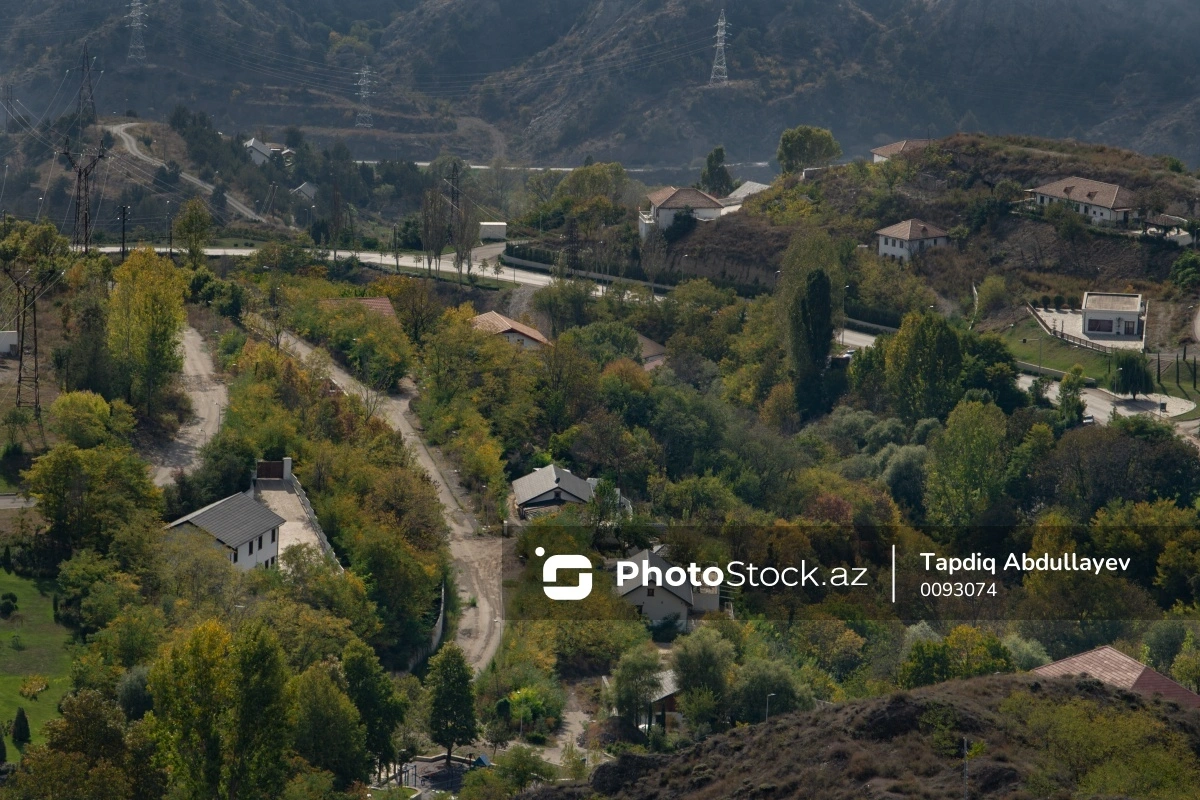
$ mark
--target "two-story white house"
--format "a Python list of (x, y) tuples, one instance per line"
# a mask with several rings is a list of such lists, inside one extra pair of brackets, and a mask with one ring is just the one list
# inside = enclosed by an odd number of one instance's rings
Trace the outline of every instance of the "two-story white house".
[(272, 568), (276, 566), (279, 549), (279, 528), (287, 521), (247, 494), (239, 493), (216, 502), (182, 517), (168, 525), (168, 529), (185, 530), (189, 528), (202, 531), (212, 537), (217, 545), (223, 549), (232, 564), (245, 571), (256, 567)]
[(698, 617), (720, 609), (719, 588), (706, 586), (693, 588), (690, 582), (685, 582), (678, 586), (671, 586), (666, 572), (677, 566), (668, 561), (653, 550), (647, 549), (620, 560), (634, 563), (638, 568), (636, 576), (614, 584), (614, 591), (627, 602), (635, 606), (641, 616), (654, 624), (675, 617), (682, 628), (690, 617)]
[(945, 246), (951, 242), (947, 232), (929, 223), (916, 219), (910, 219), (891, 226), (877, 230), (877, 251), (880, 256), (895, 258), (907, 262), (913, 255), (935, 247)]
[(647, 197), (650, 209), (639, 213), (639, 234), (644, 240), (655, 227), (665, 229), (671, 225), (677, 213), (689, 208), (697, 221), (710, 221), (720, 217), (724, 207), (721, 202), (701, 190), (690, 187), (679, 188), (668, 186), (651, 193)]
[(907, 139), (881, 146), (871, 150), (874, 164), (884, 163), (896, 156), (906, 153), (926, 149), (934, 140), (927, 139)]
[(1064, 202), (1076, 212), (1088, 218), (1090, 223), (1104, 225), (1125, 225), (1137, 220), (1139, 216), (1132, 191), (1121, 186), (1073, 176), (1037, 187), (1027, 191), (1032, 201), (1042, 208), (1053, 202)]
[(490, 311), (472, 318), (471, 323), (474, 329), (491, 335), (503, 336), (510, 342), (526, 349), (539, 349), (550, 345), (549, 340), (535, 328), (507, 317), (495, 311)]

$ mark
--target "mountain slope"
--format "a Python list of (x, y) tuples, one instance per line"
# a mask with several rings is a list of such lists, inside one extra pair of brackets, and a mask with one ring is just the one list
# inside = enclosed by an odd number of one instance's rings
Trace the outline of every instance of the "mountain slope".
[[(35, 5), (3, 0), (0, 10), (13, 23), (0, 31), (0, 71), (33, 116), (50, 103), (69, 109), (82, 42), (105, 70), (95, 89), (102, 112), (128, 106), (161, 117), (179, 101), (213, 112), (220, 126), (250, 131), (296, 123), (330, 136), (343, 133), (362, 155), (432, 156), (444, 146), (479, 160), (500, 154), (538, 161), (574, 162), (585, 155), (651, 165), (689, 164), (723, 141), (734, 161), (769, 159), (783, 127), (803, 122), (830, 126), (851, 155), (895, 138), (947, 134), (959, 128), (1100, 140), (1149, 152), (1170, 152), (1200, 163), (1200, 140), (1188, 135), (1200, 122), (1200, 50), (1200, 6), (1183, 0), (1138, 4), (1107, 0), (744, 0), (729, 9), (729, 85), (708, 86), (719, 0), (259, 0), (159, 0), (147, 4), (146, 66), (127, 65), (127, 5), (109, 0), (88, 4), (57, 0)], [(373, 68), (373, 130), (356, 129), (360, 68)]]

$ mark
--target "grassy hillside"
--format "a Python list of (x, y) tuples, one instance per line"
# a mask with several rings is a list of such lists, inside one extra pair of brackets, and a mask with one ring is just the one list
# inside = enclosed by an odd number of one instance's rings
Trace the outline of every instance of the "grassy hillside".
[[(70, 666), (72, 659), (67, 629), (54, 622), (51, 589), (43, 589), (36, 581), (0, 571), (0, 594), (11, 592), (18, 596), (18, 612), (7, 620), (0, 620), (0, 721), (12, 720), (18, 707), (24, 707), (29, 720), (34, 742), (40, 741), (40, 731), (46, 721), (56, 716), (58, 702), (70, 687)], [(49, 680), (49, 689), (32, 701), (23, 697), (18, 692), (30, 675), (41, 675)], [(18, 753), (9, 737), (5, 741), (10, 760), (17, 760)], [(14, 638), (19, 638), (21, 649), (13, 648)]]
[[(787, 715), (710, 738), (672, 756), (629, 757), (598, 769), (589, 788), (625, 800), (726, 797), (835, 799), (868, 797), (895, 800), (904, 797), (952, 800), (963, 797), (963, 741), (969, 749), (968, 781), (971, 798), (1128, 797), (1180, 800), (1193, 797), (1200, 770), (1196, 753), (1200, 740), (1194, 712), (1107, 687), (1092, 679), (1037, 680), (1032, 676), (1006, 676), (957, 681), (923, 690), (828, 707), (804, 714)], [(576, 788), (535, 792), (541, 800), (586, 796)]]

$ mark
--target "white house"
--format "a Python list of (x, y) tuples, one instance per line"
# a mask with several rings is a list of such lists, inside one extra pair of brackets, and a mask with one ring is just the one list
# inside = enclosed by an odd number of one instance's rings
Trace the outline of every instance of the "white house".
[(472, 319), (473, 328), (488, 334), (504, 336), (507, 340), (526, 349), (538, 349), (550, 345), (549, 340), (534, 328), (507, 317), (493, 310), (477, 316)]
[(291, 194), (302, 197), (310, 203), (314, 201), (318, 192), (318, 186), (310, 181), (306, 181), (295, 188), (291, 190)]
[(1032, 202), (1042, 207), (1052, 202), (1063, 202), (1089, 219), (1092, 224), (1124, 225), (1137, 220), (1139, 215), (1135, 206), (1134, 192), (1121, 186), (1078, 177), (1070, 177), (1028, 190)]
[(878, 242), (877, 250), (880, 256), (897, 258), (902, 261), (907, 261), (915, 254), (925, 250), (949, 244), (950, 240), (947, 232), (929, 223), (916, 219), (910, 219), (876, 231)]
[(654, 227), (666, 228), (671, 225), (677, 213), (685, 209), (690, 209), (694, 217), (700, 221), (710, 221), (721, 217), (723, 206), (721, 202), (701, 190), (689, 187), (679, 188), (668, 186), (651, 193), (647, 197), (651, 209), (639, 212), (639, 234), (644, 239)]
[(218, 546), (224, 549), (231, 563), (243, 571), (258, 567), (273, 568), (277, 563), (279, 528), (287, 521), (246, 494), (239, 493), (204, 507), (171, 523), (168, 529), (185, 529), (189, 527), (203, 531), (213, 537)]
[(878, 147), (871, 150), (873, 157), (873, 163), (877, 164), (886, 162), (897, 155), (924, 149), (932, 143), (933, 139), (906, 139)]
[(524, 476), (515, 480), (512, 485), (519, 517), (525, 520), (529, 514), (544, 510), (553, 510), (568, 504), (585, 504), (590, 501), (594, 488), (591, 482), (575, 475), (566, 469), (553, 464), (535, 470)]
[(260, 166), (270, 160), (272, 156), (272, 148), (267, 144), (256, 138), (252, 138), (247, 141), (243, 145), (255, 166)]
[(1082, 323), (1085, 334), (1090, 337), (1107, 335), (1127, 337), (1141, 337), (1144, 331), (1145, 307), (1141, 294), (1129, 294), (1085, 292), (1082, 305)]
[(647, 549), (620, 560), (632, 562), (639, 568), (635, 576), (614, 584), (614, 591), (638, 610), (639, 614), (654, 624), (673, 617), (683, 625), (692, 617), (719, 610), (719, 587), (693, 588), (687, 580), (681, 586), (672, 586), (666, 579), (667, 572), (676, 566), (652, 550)]
[(480, 241), (504, 241), (507, 237), (507, 222), (480, 222)]

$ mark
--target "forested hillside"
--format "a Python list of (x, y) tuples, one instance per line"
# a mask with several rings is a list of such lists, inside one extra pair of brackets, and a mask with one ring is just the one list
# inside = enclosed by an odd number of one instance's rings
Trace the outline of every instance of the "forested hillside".
[[(77, 83), (81, 43), (97, 58), (96, 95), (103, 113), (133, 108), (143, 115), (162, 118), (180, 102), (213, 113), (218, 128), (252, 131), (295, 123), (331, 136), (342, 130), (364, 157), (434, 157), (445, 147), (476, 160), (499, 156), (569, 163), (586, 155), (652, 165), (679, 165), (700, 159), (714, 144), (726, 143), (732, 161), (769, 159), (781, 129), (801, 121), (831, 127), (851, 155), (895, 138), (946, 134), (962, 129), (1093, 139), (1200, 162), (1200, 144), (1186, 135), (1197, 123), (1195, 38), (1200, 29), (1200, 8), (1179, 0), (1135, 8), (1114, 0), (987, 3), (982, 0), (788, 0), (746, 0), (729, 9), (729, 85), (708, 87), (714, 28), (722, 4), (713, 0), (517, 2), (385, 0), (339, 4), (323, 0), (206, 3), (195, 0), (161, 0), (146, 5), (146, 64), (128, 65), (128, 6), (114, 0), (83, 5), (55, 0), (37, 4), (2, 3), (8, 24), (0, 34), (0, 73), (14, 88), (18, 112), (37, 117), (47, 105), (70, 106)], [(366, 64), (374, 71), (373, 130), (355, 129), (359, 71)]]

